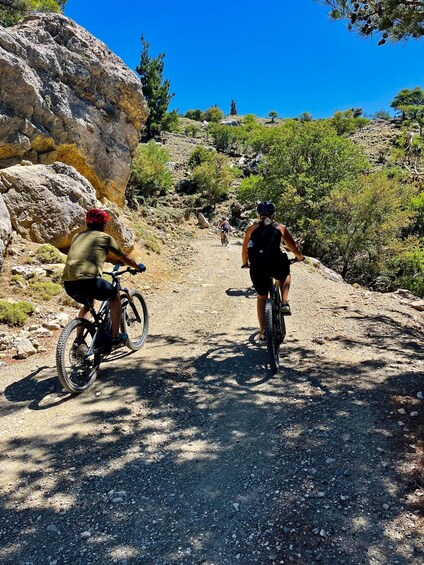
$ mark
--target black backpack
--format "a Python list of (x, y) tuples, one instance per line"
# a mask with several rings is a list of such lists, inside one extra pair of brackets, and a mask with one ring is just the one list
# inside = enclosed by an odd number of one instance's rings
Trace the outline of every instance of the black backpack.
[(263, 220), (259, 222), (259, 226), (253, 231), (250, 238), (251, 242), (249, 249), (249, 260), (252, 262), (261, 262), (273, 258), (279, 254), (282, 235), (280, 231), (275, 227), (275, 223), (273, 222), (267, 225)]

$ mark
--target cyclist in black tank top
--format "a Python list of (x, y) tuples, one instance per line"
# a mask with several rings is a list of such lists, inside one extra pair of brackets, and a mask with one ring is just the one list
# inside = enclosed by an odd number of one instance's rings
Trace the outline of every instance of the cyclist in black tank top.
[(271, 277), (275, 278), (279, 283), (282, 300), (282, 313), (291, 314), (288, 298), (291, 280), (290, 269), (287, 255), (281, 249), (282, 240), (296, 257), (299, 262), (304, 259), (288, 229), (283, 225), (274, 221), (275, 206), (270, 202), (261, 202), (257, 208), (260, 220), (247, 229), (242, 247), (242, 268), (249, 267), (251, 279), (257, 293), (257, 311), (260, 329), (260, 340), (265, 340), (265, 306)]

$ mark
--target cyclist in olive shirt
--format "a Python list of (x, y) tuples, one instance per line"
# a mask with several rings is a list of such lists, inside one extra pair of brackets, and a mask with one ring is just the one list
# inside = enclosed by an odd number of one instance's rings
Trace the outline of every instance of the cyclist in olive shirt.
[(117, 289), (113, 287), (111, 283), (102, 278), (103, 266), (109, 252), (119, 260), (133, 268), (142, 271), (146, 270), (144, 265), (136, 263), (128, 254), (121, 250), (115, 239), (104, 231), (107, 223), (110, 219), (107, 213), (100, 209), (89, 209), (86, 217), (87, 229), (75, 237), (70, 248), (62, 277), (67, 294), (83, 305), (77, 317), (90, 318), (89, 308), (87, 304), (87, 299), (91, 304), (94, 299), (102, 301), (109, 300), (112, 326), (112, 345), (118, 345), (128, 339), (128, 335), (119, 332), (121, 313), (121, 306), (120, 297)]

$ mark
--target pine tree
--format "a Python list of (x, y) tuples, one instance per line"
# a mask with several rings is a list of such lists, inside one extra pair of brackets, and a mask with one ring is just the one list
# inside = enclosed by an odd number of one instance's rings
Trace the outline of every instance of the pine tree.
[(164, 63), (165, 53), (162, 53), (155, 58), (150, 57), (149, 50), (150, 44), (146, 41), (142, 34), (141, 39), (143, 48), (141, 55), (140, 63), (136, 70), (140, 77), (144, 96), (147, 102), (149, 110), (149, 116), (146, 122), (145, 127), (146, 138), (149, 139), (164, 129), (166, 121), (169, 103), (175, 93), (170, 93), (170, 81), (167, 79), (163, 80)]
[(231, 100), (230, 111), (230, 115), (238, 115), (237, 105), (236, 104), (235, 100)]
[(420, 0), (367, 0), (363, 1), (351, 0), (316, 0), (331, 7), (330, 18), (335, 19), (349, 19), (348, 29), (357, 31), (363, 36), (368, 36), (375, 33), (380, 37), (379, 46), (389, 41), (397, 41), (411, 38), (420, 38), (424, 36), (424, 2)]
[(4, 27), (8, 27), (15, 24), (29, 12), (33, 11), (46, 12), (62, 12), (67, 0), (0, 0), (0, 25)]

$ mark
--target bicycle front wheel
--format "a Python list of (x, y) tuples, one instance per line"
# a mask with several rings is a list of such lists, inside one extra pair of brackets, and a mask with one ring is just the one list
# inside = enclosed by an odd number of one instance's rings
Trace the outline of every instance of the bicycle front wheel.
[(123, 304), (121, 320), (122, 331), (126, 332), (128, 335), (128, 339), (127, 346), (134, 351), (141, 349), (146, 342), (148, 331), (148, 310), (143, 296), (138, 290), (133, 290), (129, 292), (132, 300), (128, 301), (127, 297), (123, 296)]
[(276, 326), (277, 321), (274, 314), (273, 302), (269, 297), (265, 304), (265, 324), (267, 347), (270, 368), (273, 373), (277, 372), (279, 369), (279, 351), (280, 341)]
[(68, 323), (63, 330), (58, 340), (56, 352), (56, 364), (59, 381), (66, 390), (73, 393), (80, 393), (88, 389), (96, 379), (98, 367), (100, 363), (100, 353), (92, 348), (95, 332), (95, 328), (93, 324), (87, 320), (82, 318), (77, 318)]

